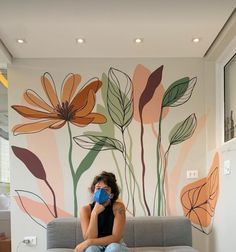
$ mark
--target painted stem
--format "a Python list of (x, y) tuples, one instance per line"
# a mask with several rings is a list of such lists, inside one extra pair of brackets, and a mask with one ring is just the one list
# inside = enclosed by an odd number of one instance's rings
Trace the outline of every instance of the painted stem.
[(164, 164), (164, 169), (162, 183), (162, 187), (164, 202), (165, 210), (164, 208), (164, 213), (166, 216), (166, 192), (165, 187), (166, 173), (168, 162), (168, 156), (171, 145), (169, 145), (167, 150), (164, 156), (165, 163)]
[(120, 169), (116, 158), (113, 150), (111, 150), (112, 154), (112, 156), (114, 160), (117, 170), (120, 181), (121, 192), (121, 196), (123, 199), (123, 182)]
[[(160, 116), (159, 121), (158, 137), (157, 144), (157, 177), (157, 185), (158, 193), (157, 191), (158, 197), (158, 213), (157, 211), (158, 216), (161, 216), (161, 210), (163, 206), (162, 205), (163, 201), (162, 200), (162, 196), (161, 176), (161, 162), (160, 164), (161, 156), (160, 148), (161, 144), (161, 126), (162, 118), (163, 108), (161, 108)], [(155, 203), (155, 200), (154, 201)]]
[(127, 190), (127, 195), (128, 193), (127, 197), (128, 196), (126, 208), (128, 208), (130, 199), (130, 192), (127, 179), (127, 168), (126, 153), (126, 146), (124, 138), (124, 131), (125, 130), (121, 129), (122, 137), (123, 142), (124, 150), (122, 154), (123, 154), (123, 158), (125, 162), (125, 182)]
[(51, 186), (50, 185), (47, 180), (44, 180), (46, 184), (49, 188), (51, 190), (53, 197), (53, 199), (54, 213), (56, 219), (58, 216), (56, 202), (56, 198), (55, 193)]
[(143, 141), (144, 133), (144, 128), (143, 123), (142, 112), (140, 112), (141, 128), (140, 138), (141, 144), (141, 155), (142, 171), (142, 187), (143, 197), (144, 203), (149, 217), (151, 215), (150, 210), (147, 203), (145, 192), (145, 174), (146, 170), (144, 158), (144, 145)]
[(72, 149), (73, 145), (71, 129), (68, 121), (67, 126), (68, 124), (69, 139), (70, 143), (69, 144), (69, 149), (68, 156), (70, 169), (73, 180), (73, 189), (74, 205), (74, 217), (77, 217), (78, 215), (78, 210), (77, 195), (76, 191), (77, 187), (77, 184), (75, 180), (75, 173), (72, 161)]
[(129, 131), (129, 129), (127, 129), (127, 131), (129, 138), (130, 146), (129, 151), (129, 155), (127, 155), (129, 163), (129, 168), (130, 182), (132, 202), (133, 208), (133, 215), (134, 217), (136, 213), (135, 198), (135, 192), (136, 186), (135, 188), (135, 183), (136, 182), (132, 181), (132, 172), (134, 175), (134, 169), (132, 163), (132, 154), (133, 144), (131, 135)]

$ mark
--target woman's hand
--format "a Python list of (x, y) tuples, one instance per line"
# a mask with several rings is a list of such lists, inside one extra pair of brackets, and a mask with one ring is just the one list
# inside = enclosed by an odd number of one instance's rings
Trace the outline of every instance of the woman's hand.
[[(110, 202), (110, 200), (109, 200), (103, 204), (100, 204), (96, 202), (94, 207), (92, 211), (92, 213), (96, 213), (96, 215), (98, 215), (105, 210), (105, 208)], [(108, 204), (105, 203), (109, 202), (108, 203)]]
[(89, 247), (91, 244), (91, 243), (90, 239), (88, 239), (84, 241), (76, 246), (75, 251), (76, 252), (84, 252), (88, 246)]

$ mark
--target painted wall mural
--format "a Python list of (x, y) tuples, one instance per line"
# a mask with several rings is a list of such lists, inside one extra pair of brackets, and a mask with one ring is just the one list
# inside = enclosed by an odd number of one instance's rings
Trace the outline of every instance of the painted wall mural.
[[(80, 75), (71, 73), (66, 76), (61, 85), (61, 93), (59, 98), (57, 90), (59, 86), (54, 81), (50, 73), (46, 72), (41, 78), (41, 83), (47, 99), (43, 99), (40, 94), (31, 89), (27, 89), (23, 95), (28, 106), (16, 105), (11, 106), (17, 113), (28, 120), (20, 124), (15, 125), (12, 130), (15, 137), (24, 134), (36, 134), (43, 131), (54, 130), (59, 130), (65, 126), (68, 132), (69, 145), (65, 147), (68, 167), (67, 171), (71, 177), (71, 195), (73, 195), (73, 211), (66, 211), (58, 206), (57, 201), (58, 195), (54, 188), (54, 183), (48, 181), (47, 174), (50, 167), (45, 167), (43, 160), (29, 149), (18, 146), (12, 146), (13, 153), (21, 161), (35, 179), (43, 181), (51, 195), (51, 201), (44, 200), (42, 196), (23, 189), (17, 189), (15, 199), (21, 209), (29, 215), (32, 219), (43, 227), (50, 219), (63, 216), (78, 216), (78, 197), (82, 197), (78, 192), (78, 185), (84, 173), (88, 171), (100, 153), (107, 151), (111, 153), (116, 169), (116, 173), (119, 179), (121, 190), (121, 197), (124, 201), (128, 213), (136, 217), (138, 212), (148, 216), (155, 215), (161, 216), (170, 215), (172, 206), (168, 200), (173, 192), (174, 185), (171, 187), (171, 177), (176, 175), (172, 170), (170, 174), (168, 165), (169, 157), (173, 154), (169, 151), (179, 144), (193, 144), (199, 131), (204, 125), (202, 117), (198, 121), (194, 112), (183, 118), (176, 116), (177, 120), (170, 128), (168, 132), (163, 127), (163, 121), (170, 116), (170, 110), (183, 106), (191, 98), (195, 86), (197, 82), (197, 78), (184, 77), (174, 81), (166, 90), (162, 82), (163, 65), (152, 72), (144, 66), (137, 65), (132, 78), (126, 73), (118, 69), (111, 67), (107, 74), (103, 73), (101, 78), (92, 78), (82, 85)], [(184, 187), (181, 198), (184, 213), (194, 223), (201, 226), (202, 221), (196, 222), (194, 218), (195, 209), (190, 213), (186, 210), (190, 203)], [(153, 154), (149, 153), (145, 144), (147, 133), (147, 126), (151, 126), (153, 140), (156, 144)], [(154, 182), (148, 185), (146, 177), (149, 170), (148, 155), (154, 155), (155, 161), (152, 178)], [(79, 164), (73, 154), (74, 148), (83, 149), (87, 153)], [(98, 124), (100, 131), (86, 131), (86, 126), (92, 124)], [(139, 124), (139, 135), (133, 134), (129, 127), (133, 124)], [(79, 127), (83, 134), (73, 135), (72, 127)], [(96, 103), (96, 96), (100, 90), (103, 103)], [(123, 164), (118, 161), (117, 155), (122, 156)], [(168, 136), (168, 145), (163, 140), (163, 136)], [(139, 166), (133, 160), (140, 159)], [(186, 186), (191, 192), (191, 184)]]

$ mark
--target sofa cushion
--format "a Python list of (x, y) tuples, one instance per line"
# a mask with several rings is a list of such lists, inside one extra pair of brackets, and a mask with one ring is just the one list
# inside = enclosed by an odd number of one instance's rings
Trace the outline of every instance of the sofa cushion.
[(132, 252), (196, 252), (198, 251), (189, 246), (171, 246), (169, 247), (139, 247), (131, 249), (129, 250)]
[[(169, 247), (147, 247), (129, 248), (129, 251), (131, 252), (196, 252), (198, 251), (192, 248), (193, 247), (185, 246), (173, 246)], [(55, 248), (57, 249), (49, 249), (48, 252), (74, 252), (74, 249), (59, 249)]]

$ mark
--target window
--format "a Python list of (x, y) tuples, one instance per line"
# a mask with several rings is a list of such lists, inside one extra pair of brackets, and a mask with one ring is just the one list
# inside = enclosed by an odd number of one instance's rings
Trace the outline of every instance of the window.
[(11, 182), (10, 181), (10, 177), (9, 160), (9, 141), (1, 137), (0, 138), (0, 172), (0, 182), (7, 183)]
[(236, 53), (227, 63), (224, 67), (224, 141), (226, 142), (236, 137)]

